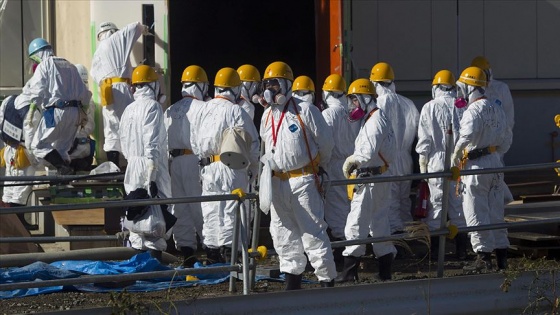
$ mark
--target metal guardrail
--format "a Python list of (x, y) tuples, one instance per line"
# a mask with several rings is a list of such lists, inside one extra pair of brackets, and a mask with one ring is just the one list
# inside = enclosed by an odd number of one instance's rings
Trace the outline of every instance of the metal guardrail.
[[(215, 271), (243, 272), (243, 282), (244, 294), (249, 294), (249, 287), (254, 284), (254, 258), (256, 254), (249, 255), (247, 235), (248, 226), (246, 210), (242, 203), (246, 199), (258, 199), (258, 194), (248, 193), (243, 198), (235, 194), (176, 198), (97, 202), (77, 204), (64, 204), (9, 208), (2, 209), (2, 213), (17, 213), (59, 211), (96, 208), (111, 208), (127, 206), (136, 206), (202, 202), (233, 200), (238, 200), (238, 210), (235, 215), (234, 238), (231, 248), (238, 248), (239, 237), (241, 238), (242, 256), (242, 264), (237, 265), (237, 251), (233, 249), (231, 266), (223, 267), (216, 267)], [(454, 172), (436, 172), (430, 173), (395, 176), (376, 176), (362, 179), (344, 180), (336, 180), (330, 181), (331, 186), (341, 185), (412, 180), (442, 177), (447, 178), (453, 176)], [(560, 163), (545, 163), (486, 169), (467, 170), (461, 171), (460, 176), (479, 174), (501, 173), (525, 170), (533, 170), (560, 167)], [(466, 232), (536, 225), (560, 222), (560, 218), (544, 220), (497, 224), (461, 228), (458, 232)], [(385, 237), (332, 242), (332, 247), (338, 247), (415, 238), (409, 232)], [(117, 276), (92, 276), (80, 283), (86, 283), (106, 281), (113, 281), (122, 275)], [(440, 251), (443, 251), (445, 236), (450, 232), (446, 229), (429, 232), (434, 236), (440, 236)], [(34, 181), (44, 179), (44, 176), (13, 177), (3, 176), (0, 180), (7, 180), (12, 179)], [(91, 240), (95, 237), (83, 237), (76, 236), (63, 238), (58, 237), (48, 238), (48, 241), (57, 240), (71, 241), (80, 240)], [(153, 277), (148, 273), (140, 275), (138, 279), (155, 278), (163, 276), (156, 272)], [(27, 288), (38, 287), (36, 282), (17, 284)], [(230, 291), (235, 291), (235, 277), (231, 276), (230, 281)], [(0, 238), (0, 242), (24, 242), (15, 240), (15, 238)], [(438, 268), (438, 277), (440, 265), (443, 269), (443, 255), (439, 255)], [(200, 269), (196, 269), (191, 273), (186, 269), (178, 274), (200, 273)], [(54, 176), (59, 181), (68, 181), (69, 177), (63, 176)], [(255, 237), (258, 233), (253, 233), (253, 239), (252, 244), (256, 244)], [(129, 279), (135, 279), (134, 274), (125, 276)], [(4, 285), (0, 285), (0, 290), (9, 290)], [(254, 232), (259, 225), (254, 222)], [(35, 241), (39, 242), (40, 238), (31, 237)], [(70, 285), (73, 279), (66, 279)]]

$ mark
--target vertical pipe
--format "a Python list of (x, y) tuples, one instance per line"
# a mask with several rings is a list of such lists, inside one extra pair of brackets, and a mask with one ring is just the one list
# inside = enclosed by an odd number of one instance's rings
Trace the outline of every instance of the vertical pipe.
[(247, 213), (249, 212), (243, 201), (239, 201), (239, 207), (241, 214), (241, 229), (240, 233), (241, 237), (242, 255), (242, 261), (243, 283), (243, 294), (248, 296), (251, 283), (255, 281), (250, 280), (249, 264), (248, 245), (248, 241), (247, 232), (249, 231), (248, 226)]
[[(449, 201), (450, 185), (450, 181), (448, 177), (443, 177), (443, 190), (442, 205), (440, 229), (445, 228), (447, 222), (447, 218)], [(446, 145), (444, 165), (444, 171), (450, 171), (451, 160), (450, 159), (452, 150), (454, 149), (454, 145), (452, 129), (452, 123), (450, 120), (448, 126), (446, 133)], [(439, 238), (438, 261), (438, 267), (437, 276), (441, 278), (443, 275), (446, 236), (442, 235)]]
[[(231, 257), (230, 264), (232, 267), (237, 260), (237, 252), (239, 239), (240, 221), (240, 207), (241, 201), (238, 200), (236, 209), (234, 215), (234, 223), (233, 238), (231, 246)], [(237, 271), (230, 271), (230, 279), (229, 292), (236, 292), (235, 282), (237, 277)]]
[[(260, 151), (259, 161), (258, 174), (253, 174), (254, 177), (256, 177), (255, 182), (255, 191), (257, 194), (257, 198), (254, 200), (255, 204), (255, 210), (253, 222), (253, 229), (251, 247), (253, 250), (257, 250), (260, 234), (260, 230), (261, 212), (259, 207), (258, 188), (258, 183), (262, 169), (263, 164), (260, 162), (260, 158), (264, 155), (265, 148), (264, 143), (261, 142)], [(250, 257), (250, 262), (252, 266), (251, 271), (250, 269), (251, 288), (254, 288), (255, 283), (254, 281), (256, 274), (256, 260), (254, 257)]]

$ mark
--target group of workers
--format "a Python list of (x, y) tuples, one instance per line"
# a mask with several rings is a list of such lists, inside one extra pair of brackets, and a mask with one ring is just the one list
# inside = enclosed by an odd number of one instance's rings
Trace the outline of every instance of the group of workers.
[[(360, 258), (365, 254), (365, 245), (351, 245), (333, 252), (330, 241), (363, 239), (368, 236), (381, 237), (403, 232), (407, 223), (414, 220), (411, 213), (410, 181), (379, 182), (346, 186), (324, 186), (326, 180), (406, 175), (413, 172), (412, 146), (416, 138), (421, 173), (443, 171), (446, 161), (463, 169), (503, 167), (503, 156), (512, 142), (513, 103), (507, 86), (493, 78), (489, 62), (483, 57), (476, 57), (456, 81), (451, 71), (438, 71), (432, 82), (432, 100), (424, 105), (420, 114), (412, 101), (396, 92), (393, 68), (383, 61), (373, 66), (370, 78), (359, 78), (349, 84), (338, 74), (329, 75), (323, 83), (320, 106), (315, 105), (315, 85), (308, 76), (295, 77), (289, 65), (280, 61), (270, 63), (262, 75), (253, 65), (219, 69), (214, 80), (214, 98), (208, 96), (210, 82), (204, 69), (196, 65), (185, 67), (181, 80), (182, 99), (166, 109), (162, 107), (165, 98), (156, 71), (147, 64), (132, 68), (129, 56), (135, 41), (143, 34), (149, 34), (149, 27), (134, 22), (119, 30), (113, 22), (101, 23), (97, 36), (99, 44), (93, 58), (91, 74), (100, 89), (106, 158), (119, 166), (121, 154), (127, 164), (124, 180), (125, 193), (132, 198), (161, 198), (231, 194), (234, 189), (254, 187), (261, 163), (272, 177), (266, 198), (270, 200), (270, 232), (288, 290), (301, 289), (302, 275), (309, 261), (322, 287), (333, 287), (335, 282), (357, 281)], [(38, 66), (19, 96), (3, 101), (3, 134), (18, 140), (7, 145), (2, 153), (8, 175), (32, 175), (39, 165), (53, 166), (62, 175), (74, 172), (69, 154), (76, 139), (88, 138), (92, 124), (89, 106), (91, 94), (80, 74), (87, 71), (53, 55), (52, 47), (41, 38), (30, 43), (29, 56)], [(176, 248), (184, 255), (184, 267), (193, 267), (197, 260), (197, 235), (203, 245), (207, 263), (227, 262), (231, 257), (235, 214), (237, 201), (224, 201), (176, 204), (160, 209), (175, 217), (163, 236), (130, 232), (132, 248), (149, 252), (159, 260), (167, 245), (166, 238), (173, 236)], [(461, 227), (503, 222), (505, 200), (509, 194), (501, 173), (464, 176), (450, 188), (448, 217), (452, 224)], [(492, 269), (491, 254), (495, 251), (498, 269), (507, 267), (507, 230), (470, 232), (470, 242), (476, 255), (476, 268)], [(440, 229), (444, 180), (430, 177), (429, 214), (424, 220), (431, 230)], [(378, 279), (392, 279), (391, 265), (398, 251), (391, 241), (373, 243), (373, 251), (379, 263)], [(4, 187), (3, 203), (24, 205), (30, 186), (19, 186), (14, 194)], [(6, 127), (8, 111), (12, 116), (29, 105), (19, 132)], [(460, 234), (456, 240), (458, 258), (467, 259), (468, 234)], [(256, 105), (265, 107), (259, 131), (252, 122)], [(341, 259), (338, 276), (334, 257)], [(26, 163), (19, 162), (22, 154), (28, 158)]]

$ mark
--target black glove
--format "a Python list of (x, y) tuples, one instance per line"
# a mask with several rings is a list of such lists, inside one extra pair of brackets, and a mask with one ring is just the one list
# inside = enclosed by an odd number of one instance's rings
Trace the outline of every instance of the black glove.
[(156, 181), (151, 181), (150, 184), (149, 189), (151, 197), (154, 198), (158, 195), (158, 188), (155, 182)]

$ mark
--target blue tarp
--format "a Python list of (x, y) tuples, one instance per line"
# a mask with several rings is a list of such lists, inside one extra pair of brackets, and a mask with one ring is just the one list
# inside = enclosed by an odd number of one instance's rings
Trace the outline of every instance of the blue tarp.
[[(162, 265), (147, 253), (141, 253), (125, 261), (115, 262), (93, 261), (60, 261), (49, 264), (41, 262), (36, 262), (25, 267), (13, 268), (0, 268), (0, 284), (34, 281), (74, 278), (84, 275), (107, 275), (128, 274), (142, 272), (175, 270), (167, 266)], [(229, 279), (229, 271), (219, 273), (194, 275), (200, 280), (196, 281), (186, 281), (185, 276), (165, 279), (138, 280), (132, 285), (126, 286), (126, 290), (130, 292), (142, 292), (162, 290), (171, 288), (222, 283)], [(47, 293), (66, 291), (99, 292), (122, 291), (124, 288), (110, 288), (92, 284), (61, 286), (15, 290), (11, 291), (0, 291), (0, 299), (29, 296)], [(197, 263), (194, 268), (206, 268), (202, 265)], [(211, 267), (222, 266), (226, 264), (215, 264)]]

